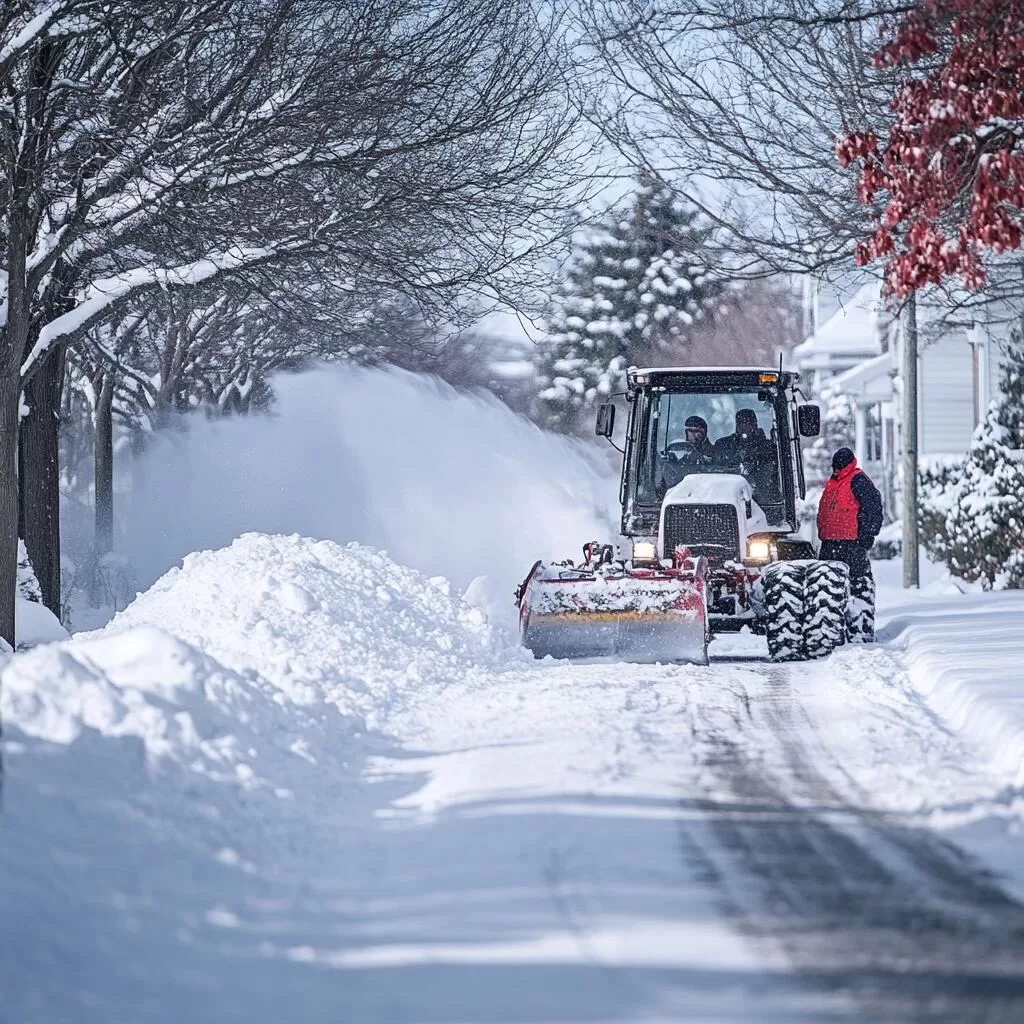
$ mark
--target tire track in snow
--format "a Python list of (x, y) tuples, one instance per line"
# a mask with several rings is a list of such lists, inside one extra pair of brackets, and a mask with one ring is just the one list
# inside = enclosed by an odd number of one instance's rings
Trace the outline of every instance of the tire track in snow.
[[(809, 985), (854, 1000), (858, 1019), (891, 1022), (941, 1021), (984, 1024), (1024, 1020), (1024, 909), (953, 845), (928, 830), (909, 825), (905, 817), (868, 810), (843, 798), (822, 771), (819, 762), (828, 747), (794, 682), (807, 666), (769, 667), (763, 687), (737, 698), (735, 708), (698, 708), (703, 764), (710, 774), (703, 827), (685, 827), (684, 854), (720, 889), (725, 910), (746, 935), (781, 950)], [(843, 770), (833, 763), (827, 775)]]

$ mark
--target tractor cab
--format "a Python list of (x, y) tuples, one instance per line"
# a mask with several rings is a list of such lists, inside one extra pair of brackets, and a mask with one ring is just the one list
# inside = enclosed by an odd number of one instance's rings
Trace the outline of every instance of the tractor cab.
[[(669, 523), (674, 541), (687, 542), (701, 554), (743, 560), (749, 552), (739, 544), (753, 533), (785, 536), (796, 531), (796, 500), (806, 493), (799, 437), (817, 435), (820, 415), (816, 406), (797, 404), (797, 373), (767, 369), (632, 368), (628, 371), (626, 396), (629, 406), (621, 484), (622, 532), (626, 538), (657, 538)], [(614, 406), (606, 405), (598, 416), (598, 434), (610, 438), (614, 425)], [(672, 547), (662, 540), (658, 555), (670, 558)]]

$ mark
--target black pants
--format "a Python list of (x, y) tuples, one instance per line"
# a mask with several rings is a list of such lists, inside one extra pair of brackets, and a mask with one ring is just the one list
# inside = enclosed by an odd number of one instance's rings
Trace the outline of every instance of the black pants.
[(850, 569), (851, 601), (848, 613), (848, 635), (852, 642), (870, 642), (874, 641), (875, 586), (868, 553), (858, 542), (846, 540), (822, 540), (818, 557), (823, 560), (844, 562)]

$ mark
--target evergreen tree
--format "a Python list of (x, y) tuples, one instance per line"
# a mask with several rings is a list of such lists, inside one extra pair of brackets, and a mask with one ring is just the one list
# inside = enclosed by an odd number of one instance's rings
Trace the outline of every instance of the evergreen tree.
[(549, 338), (538, 347), (537, 366), (540, 385), (538, 416), (547, 426), (570, 430), (579, 424), (581, 414), (623, 386), (625, 369), (632, 363), (655, 361), (669, 351), (684, 362), (696, 325), (712, 319), (714, 298), (722, 292), (724, 284), (710, 273), (705, 258), (712, 231), (663, 184), (644, 179), (627, 212), (617, 209), (580, 233), (548, 315)]
[[(965, 464), (944, 476), (936, 500), (946, 507), (944, 528), (933, 532), (928, 549), (942, 557), (952, 574), (970, 581), (979, 580), (985, 589), (1018, 589), (1024, 587), (1024, 462), (1020, 461), (1024, 453), (1024, 323), (1015, 330), (1005, 352), (999, 398), (993, 402), (983, 423), (976, 430)], [(926, 515), (935, 513), (926, 506)]]

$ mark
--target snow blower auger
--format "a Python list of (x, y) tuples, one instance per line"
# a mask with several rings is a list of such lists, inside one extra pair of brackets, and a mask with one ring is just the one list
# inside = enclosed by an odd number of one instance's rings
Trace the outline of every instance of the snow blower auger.
[(656, 566), (641, 568), (614, 561), (612, 548), (594, 543), (585, 545), (583, 563), (536, 564), (518, 592), (522, 641), (538, 658), (548, 655), (558, 658), (614, 657), (635, 662), (682, 661), (706, 664), (709, 635), (704, 585), (705, 559), (682, 559), (673, 567)]
[[(536, 563), (517, 593), (523, 644), (539, 657), (578, 658), (612, 656), (628, 660), (706, 662), (708, 638), (715, 633), (747, 629), (765, 636), (772, 661), (804, 660), (824, 656), (845, 641), (852, 617), (848, 582), (841, 565), (817, 560), (811, 542), (797, 534), (796, 499), (806, 495), (800, 439), (818, 435), (821, 415), (817, 406), (797, 403), (798, 374), (780, 369), (629, 368), (627, 375), (628, 414), (620, 494), (622, 510), (620, 545), (587, 544), (582, 563)], [(613, 436), (616, 406), (609, 403), (599, 407), (596, 433), (609, 439)]]

